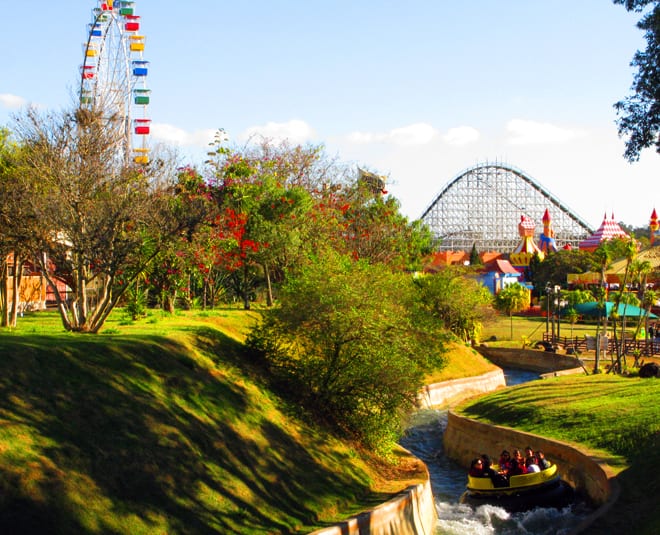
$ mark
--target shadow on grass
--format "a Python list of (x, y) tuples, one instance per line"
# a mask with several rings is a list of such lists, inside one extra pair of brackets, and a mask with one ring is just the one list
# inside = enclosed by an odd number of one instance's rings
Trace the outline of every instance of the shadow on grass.
[(204, 351), (215, 356), (216, 367), (188, 355), (185, 347), (162, 337), (121, 337), (113, 338), (38, 336), (0, 338), (0, 533), (287, 533), (315, 524), (319, 506), (338, 498), (349, 501), (368, 490), (362, 473), (334, 472), (349, 462), (348, 456), (325, 447), (323, 437), (312, 434), (297, 440), (268, 398), (234, 369), (242, 354), (241, 344), (209, 328), (195, 333)]

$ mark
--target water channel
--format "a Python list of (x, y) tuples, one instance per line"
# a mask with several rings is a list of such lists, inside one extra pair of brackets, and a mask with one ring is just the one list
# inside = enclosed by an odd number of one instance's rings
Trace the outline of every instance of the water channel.
[[(447, 410), (422, 410), (415, 415), (405, 435), (400, 442), (406, 448), (426, 463), (429, 470), (438, 519), (435, 535), (559, 535), (569, 533), (590, 511), (580, 502), (562, 510), (550, 508), (537, 508), (527, 512), (511, 514), (498, 507), (486, 505), (474, 509), (468, 505), (459, 504), (459, 498), (465, 490), (466, 478), (466, 470), (444, 456), (442, 444), (447, 421)], [(538, 374), (522, 370), (511, 370), (504, 370), (507, 387), (538, 379)]]

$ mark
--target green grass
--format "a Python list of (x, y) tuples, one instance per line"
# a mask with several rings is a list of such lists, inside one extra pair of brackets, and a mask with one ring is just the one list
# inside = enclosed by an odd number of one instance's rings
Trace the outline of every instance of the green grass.
[(583, 446), (606, 461), (619, 473), (618, 478), (622, 487), (622, 496), (610, 513), (592, 528), (591, 533), (660, 533), (660, 514), (655, 507), (660, 486), (660, 472), (654, 468), (660, 464), (660, 424), (658, 405), (660, 394), (660, 380), (610, 375), (592, 375), (548, 379), (503, 390), (466, 403), (458, 409), (466, 416), (490, 423), (512, 427)]
[(498, 368), (472, 348), (465, 345), (459, 342), (453, 342), (448, 345), (448, 356), (445, 367), (429, 375), (425, 378), (425, 384), (431, 384), (456, 379), (473, 376), (479, 376), (497, 370)]
[(347, 445), (293, 418), (290, 410), (261, 386), (258, 377), (243, 365), (241, 340), (254, 319), (254, 313), (230, 309), (209, 313), (186, 313), (170, 317), (156, 313), (137, 323), (128, 322), (119, 313), (113, 316), (100, 336), (65, 333), (54, 313), (36, 313), (20, 319), (16, 330), (0, 332), (0, 533), (29, 533), (271, 533), (306, 532), (382, 501), (408, 483), (382, 479), (382, 466)]
[[(244, 365), (242, 340), (257, 316), (233, 307), (216, 311), (179, 313), (173, 316), (151, 311), (146, 319), (131, 323), (120, 312), (114, 313), (99, 336), (66, 333), (53, 312), (26, 315), (16, 329), (0, 331), (0, 533), (240, 533), (283, 533), (308, 532), (378, 504), (419, 477), (418, 466), (400, 454), (400, 467), (388, 466), (294, 418), (295, 411), (265, 390), (257, 373)], [(591, 533), (624, 533), (632, 525), (637, 533), (660, 533), (660, 520), (652, 512), (660, 488), (657, 405), (660, 381), (598, 375), (552, 379), (494, 393), (464, 407), (466, 415), (578, 443), (603, 456), (618, 470), (623, 492), (620, 503)], [(430, 382), (487, 372), (492, 366), (466, 347), (453, 346), (448, 367)], [(543, 318), (514, 318), (514, 331), (526, 336), (545, 329)], [(509, 318), (504, 317), (484, 331), (508, 339)]]
[[(485, 342), (494, 347), (521, 347), (524, 339), (531, 342), (541, 340), (545, 331), (552, 332), (552, 324), (548, 325), (545, 317), (529, 316), (513, 316), (511, 322), (507, 315), (497, 314), (492, 321), (486, 323), (481, 334), (481, 341)], [(592, 321), (576, 323), (573, 325), (563, 320), (559, 328), (561, 337), (582, 337), (586, 335), (596, 335), (596, 324)], [(490, 337), (495, 337), (495, 341), (490, 341)], [(511, 326), (513, 326), (513, 337), (511, 333)]]

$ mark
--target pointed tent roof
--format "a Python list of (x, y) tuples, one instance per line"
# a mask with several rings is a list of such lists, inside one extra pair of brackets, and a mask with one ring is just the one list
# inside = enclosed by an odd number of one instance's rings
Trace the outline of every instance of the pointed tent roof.
[(650, 234), (650, 241), (651, 245), (654, 245), (657, 232), (660, 228), (660, 222), (657, 215), (655, 208), (654, 208), (651, 216), (649, 224)]
[(539, 249), (545, 253), (556, 252), (557, 248), (554, 235), (554, 231), (552, 228), (552, 219), (547, 207), (542, 219), (544, 228), (543, 232), (540, 234), (538, 243)]
[(520, 237), (521, 241), (517, 248), (509, 255), (509, 260), (513, 266), (518, 266), (525, 267), (529, 265), (531, 260), (535, 254), (542, 260), (545, 256), (533, 240), (535, 225), (534, 221), (528, 216), (522, 215), (518, 227)]
[(587, 239), (579, 243), (579, 250), (593, 251), (603, 242), (615, 238), (628, 238), (628, 235), (614, 219), (614, 213), (609, 220), (606, 213), (600, 227)]

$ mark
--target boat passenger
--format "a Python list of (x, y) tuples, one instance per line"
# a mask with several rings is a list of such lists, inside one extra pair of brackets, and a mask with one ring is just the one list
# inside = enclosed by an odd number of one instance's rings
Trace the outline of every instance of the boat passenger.
[(486, 454), (482, 454), (481, 457), (483, 469), (483, 475), (490, 478), (496, 488), (508, 486), (508, 479), (506, 475), (501, 472), (499, 472), (492, 468), (492, 463), (490, 457)]
[(536, 453), (538, 460), (539, 469), (544, 470), (548, 469), (551, 465), (551, 463), (546, 459), (544, 453), (540, 450), (536, 452)]
[(491, 477), (496, 473), (492, 466), (492, 462), (490, 458), (487, 454), (482, 454), (481, 457), (483, 473), (484, 476)]
[(471, 466), (469, 471), (469, 475), (473, 477), (484, 477), (483, 470), (482, 459), (476, 458), (471, 461)]
[(511, 468), (508, 473), (509, 476), (525, 474), (528, 473), (525, 463), (525, 461), (519, 449), (515, 449), (513, 453), (513, 459)]
[(503, 450), (500, 455), (499, 462), (500, 473), (507, 474), (510, 469), (512, 464), (512, 460), (510, 454), (507, 450)]
[(536, 455), (535, 455), (530, 445), (525, 448), (525, 465), (528, 472), (539, 472), (540, 470), (538, 463), (538, 459)]

